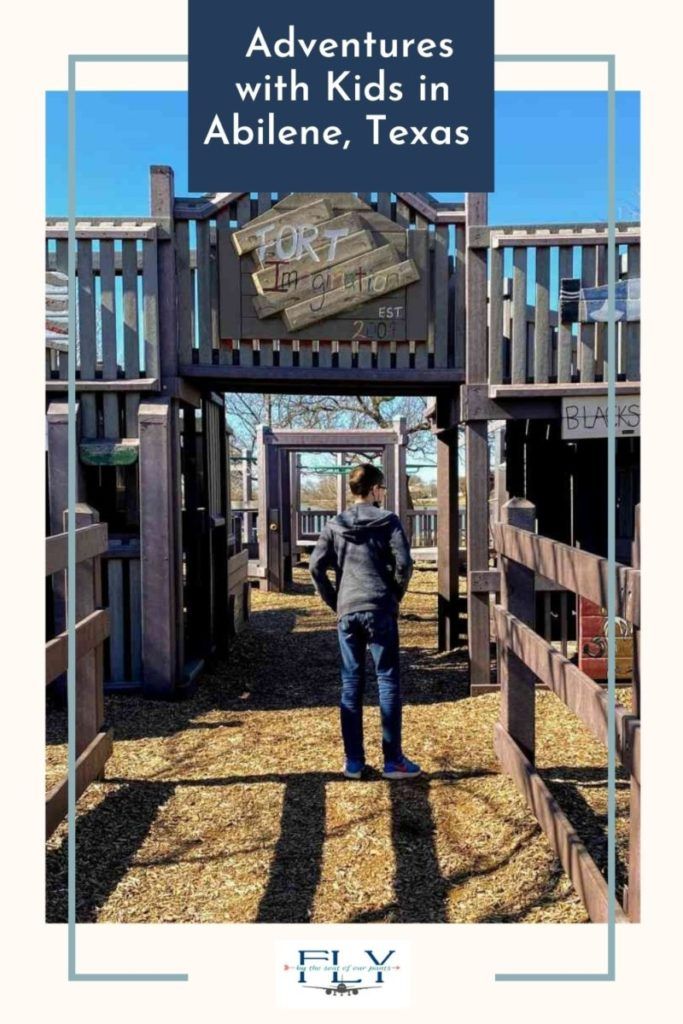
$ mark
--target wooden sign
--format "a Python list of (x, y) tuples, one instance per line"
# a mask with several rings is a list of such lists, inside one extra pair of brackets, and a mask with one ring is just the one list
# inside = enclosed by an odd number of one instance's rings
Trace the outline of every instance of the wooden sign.
[[(608, 431), (608, 403), (606, 394), (602, 396), (593, 396), (562, 399), (562, 440), (574, 440), (590, 438), (606, 438)], [(640, 395), (625, 395), (616, 397), (616, 437), (640, 436)]]
[(410, 287), (414, 286), (411, 328), (418, 324), (421, 337), (427, 338), (428, 304), (428, 258), (427, 237), (413, 242), (405, 228), (376, 211), (352, 193), (298, 194), (288, 196), (231, 234), (232, 245), (240, 263), (241, 337), (278, 338), (282, 337), (379, 340), (406, 340), (407, 307)]

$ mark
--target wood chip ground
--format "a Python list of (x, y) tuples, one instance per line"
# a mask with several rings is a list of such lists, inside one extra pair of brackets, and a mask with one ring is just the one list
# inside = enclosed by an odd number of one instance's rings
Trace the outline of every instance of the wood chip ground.
[[(585, 909), (511, 780), (499, 773), (492, 746), (492, 729), (498, 713), (498, 694), (468, 697), (466, 653), (436, 654), (436, 571), (425, 565), (416, 570), (401, 616), (405, 753), (422, 764), (422, 779), (391, 783), (381, 778), (381, 743), (376, 683), (369, 678), (365, 714), (366, 746), (371, 770), (364, 781), (344, 780), (339, 725), (338, 651), (333, 617), (313, 594), (305, 568), (296, 568), (293, 592), (280, 594), (253, 593), (253, 613), (248, 629), (237, 638), (227, 659), (213, 661), (192, 698), (178, 703), (150, 702), (135, 696), (109, 696), (105, 714), (115, 733), (114, 753), (106, 767), (106, 780), (93, 784), (79, 802), (77, 822), (77, 917), (86, 922), (586, 922)], [(537, 766), (604, 872), (606, 863), (606, 752), (553, 694), (538, 693)], [(48, 921), (66, 920), (66, 826), (63, 822), (47, 844), (46, 900)], [(48, 702), (46, 786), (63, 775), (66, 759), (64, 710)], [(618, 896), (623, 886), (628, 837), (628, 780), (617, 772)]]

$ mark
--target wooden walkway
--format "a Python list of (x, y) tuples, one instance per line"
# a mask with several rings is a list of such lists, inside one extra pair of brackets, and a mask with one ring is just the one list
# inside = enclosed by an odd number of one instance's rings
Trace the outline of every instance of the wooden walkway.
[[(375, 682), (369, 681), (366, 717), (367, 755), (374, 768), (365, 782), (342, 779), (338, 713), (337, 651), (333, 619), (313, 596), (304, 570), (297, 568), (293, 593), (255, 593), (250, 628), (236, 639), (229, 664), (214, 662), (192, 699), (174, 704), (121, 696), (107, 698), (106, 719), (114, 726), (116, 742), (104, 782), (94, 783), (78, 804), (78, 920), (129, 922), (585, 922), (587, 913), (512, 781), (499, 773), (491, 739), (500, 701), (497, 693), (470, 698), (464, 655), (436, 653), (435, 569), (416, 571), (401, 619), (404, 679), (404, 748), (424, 766), (424, 778), (411, 783), (389, 783), (380, 777), (380, 739)], [(605, 752), (551, 693), (539, 693), (537, 764), (548, 785), (569, 813), (601, 868), (605, 861), (606, 785)], [(47, 920), (66, 919), (66, 827), (63, 823), (49, 840), (47, 852)], [(48, 783), (63, 770), (65, 713), (52, 708), (48, 723)], [(623, 880), (624, 847), (628, 832), (628, 791), (618, 775), (619, 886)]]

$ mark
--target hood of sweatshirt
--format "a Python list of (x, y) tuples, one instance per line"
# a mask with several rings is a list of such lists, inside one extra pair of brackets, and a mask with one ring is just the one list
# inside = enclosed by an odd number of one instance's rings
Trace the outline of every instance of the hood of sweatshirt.
[(385, 527), (396, 518), (394, 512), (365, 503), (358, 503), (328, 521), (328, 524), (333, 531), (351, 542), (362, 542), (367, 536), (369, 530)]

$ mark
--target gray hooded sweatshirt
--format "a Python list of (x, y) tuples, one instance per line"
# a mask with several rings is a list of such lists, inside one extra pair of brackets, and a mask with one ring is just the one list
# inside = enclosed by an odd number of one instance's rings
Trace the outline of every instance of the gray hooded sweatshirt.
[[(358, 503), (332, 519), (324, 526), (310, 559), (310, 571), (317, 591), (328, 606), (336, 611), (338, 619), (347, 614), (359, 611), (382, 611), (395, 614), (408, 586), (413, 566), (409, 544), (398, 516), (394, 513), (367, 503)], [(335, 586), (327, 577), (327, 569), (335, 570)]]

